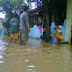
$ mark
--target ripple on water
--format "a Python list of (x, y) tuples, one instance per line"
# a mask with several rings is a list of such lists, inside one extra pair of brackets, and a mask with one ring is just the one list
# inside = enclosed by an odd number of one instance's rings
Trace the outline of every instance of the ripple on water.
[(31, 65), (26, 66), (29, 68), (35, 68), (37, 66)]
[[(41, 40), (29, 39), (29, 41), (27, 45), (28, 46), (23, 46), (11, 43), (13, 44), (9, 45), (9, 48), (4, 47), (7, 45), (3, 44), (0, 44), (0, 56), (1, 54), (0, 59), (0, 63), (5, 63), (1, 66), (4, 66), (1, 68), (0, 66), (0, 71), (3, 72), (72, 72), (72, 71), (67, 71), (67, 69), (69, 69), (70, 66), (72, 69), (72, 51), (69, 51), (69, 46), (67, 45), (65, 46), (52, 44), (42, 43), (39, 41)], [(66, 70), (66, 71), (64, 71), (64, 67)], [(7, 68), (9, 69), (6, 69)]]

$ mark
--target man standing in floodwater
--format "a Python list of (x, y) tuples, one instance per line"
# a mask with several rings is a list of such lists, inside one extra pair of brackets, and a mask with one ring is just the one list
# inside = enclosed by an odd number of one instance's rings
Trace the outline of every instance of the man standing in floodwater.
[(24, 7), (24, 12), (21, 14), (20, 19), (20, 44), (22, 45), (26, 45), (26, 44), (28, 40), (28, 32), (30, 32), (29, 19), (28, 15), (29, 11), (29, 7), (27, 6)]

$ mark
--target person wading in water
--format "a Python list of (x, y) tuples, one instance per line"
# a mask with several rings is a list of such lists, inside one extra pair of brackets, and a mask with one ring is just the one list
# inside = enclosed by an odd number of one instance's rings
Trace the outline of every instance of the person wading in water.
[(29, 7), (27, 6), (24, 7), (24, 11), (20, 16), (20, 44), (22, 45), (26, 45), (26, 44), (28, 40), (28, 32), (30, 32), (29, 19), (28, 15), (29, 11)]
[(10, 42), (12, 42), (14, 39), (15, 44), (17, 40), (18, 40), (19, 36), (18, 32), (19, 34), (19, 20), (17, 19), (18, 15), (16, 14), (14, 14), (14, 16), (10, 21), (10, 34), (11, 38)]

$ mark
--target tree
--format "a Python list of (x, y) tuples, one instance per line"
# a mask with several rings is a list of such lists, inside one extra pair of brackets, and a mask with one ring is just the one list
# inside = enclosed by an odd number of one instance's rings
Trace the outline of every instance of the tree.
[(45, 40), (47, 42), (49, 42), (50, 38), (50, 28), (49, 15), (48, 4), (47, 0), (42, 0), (43, 6), (44, 8), (45, 20), (46, 31), (46, 35)]
[[(9, 22), (12, 17), (14, 12), (15, 12), (18, 7), (18, 0), (0, 0), (0, 12), (6, 13), (7, 25), (7, 26), (6, 25), (5, 23), (5, 25), (6, 27), (10, 27), (9, 26)], [(22, 5), (23, 1), (23, 0), (20, 0)]]

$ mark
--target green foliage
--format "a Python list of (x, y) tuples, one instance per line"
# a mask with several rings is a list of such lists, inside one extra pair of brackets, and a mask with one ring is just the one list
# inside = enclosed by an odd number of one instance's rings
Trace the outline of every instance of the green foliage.
[[(0, 11), (5, 11), (7, 13), (12, 12), (12, 11), (17, 9), (18, 4), (18, 0), (0, 0), (0, 7), (2, 7), (2, 10)], [(23, 1), (24, 0), (21, 0), (21, 4)]]
[[(3, 25), (7, 28), (9, 28), (9, 22), (13, 15), (13, 12), (17, 11), (16, 10), (16, 9), (20, 9), (20, 11), (23, 11), (24, 3), (23, 4), (24, 0), (0, 0), (0, 12), (5, 12), (6, 14), (6, 18), (7, 22)], [(29, 7), (31, 3), (29, 2), (32, 0), (27, 0), (28, 4)]]
[[(5, 12), (6, 14), (6, 18), (7, 22), (5, 24), (4, 22), (4, 27), (9, 28), (9, 22), (13, 15), (12, 11), (13, 12), (14, 10), (15, 12), (18, 6), (18, 0), (0, 0), (0, 12)], [(23, 1), (23, 0), (20, 0), (22, 5)]]

